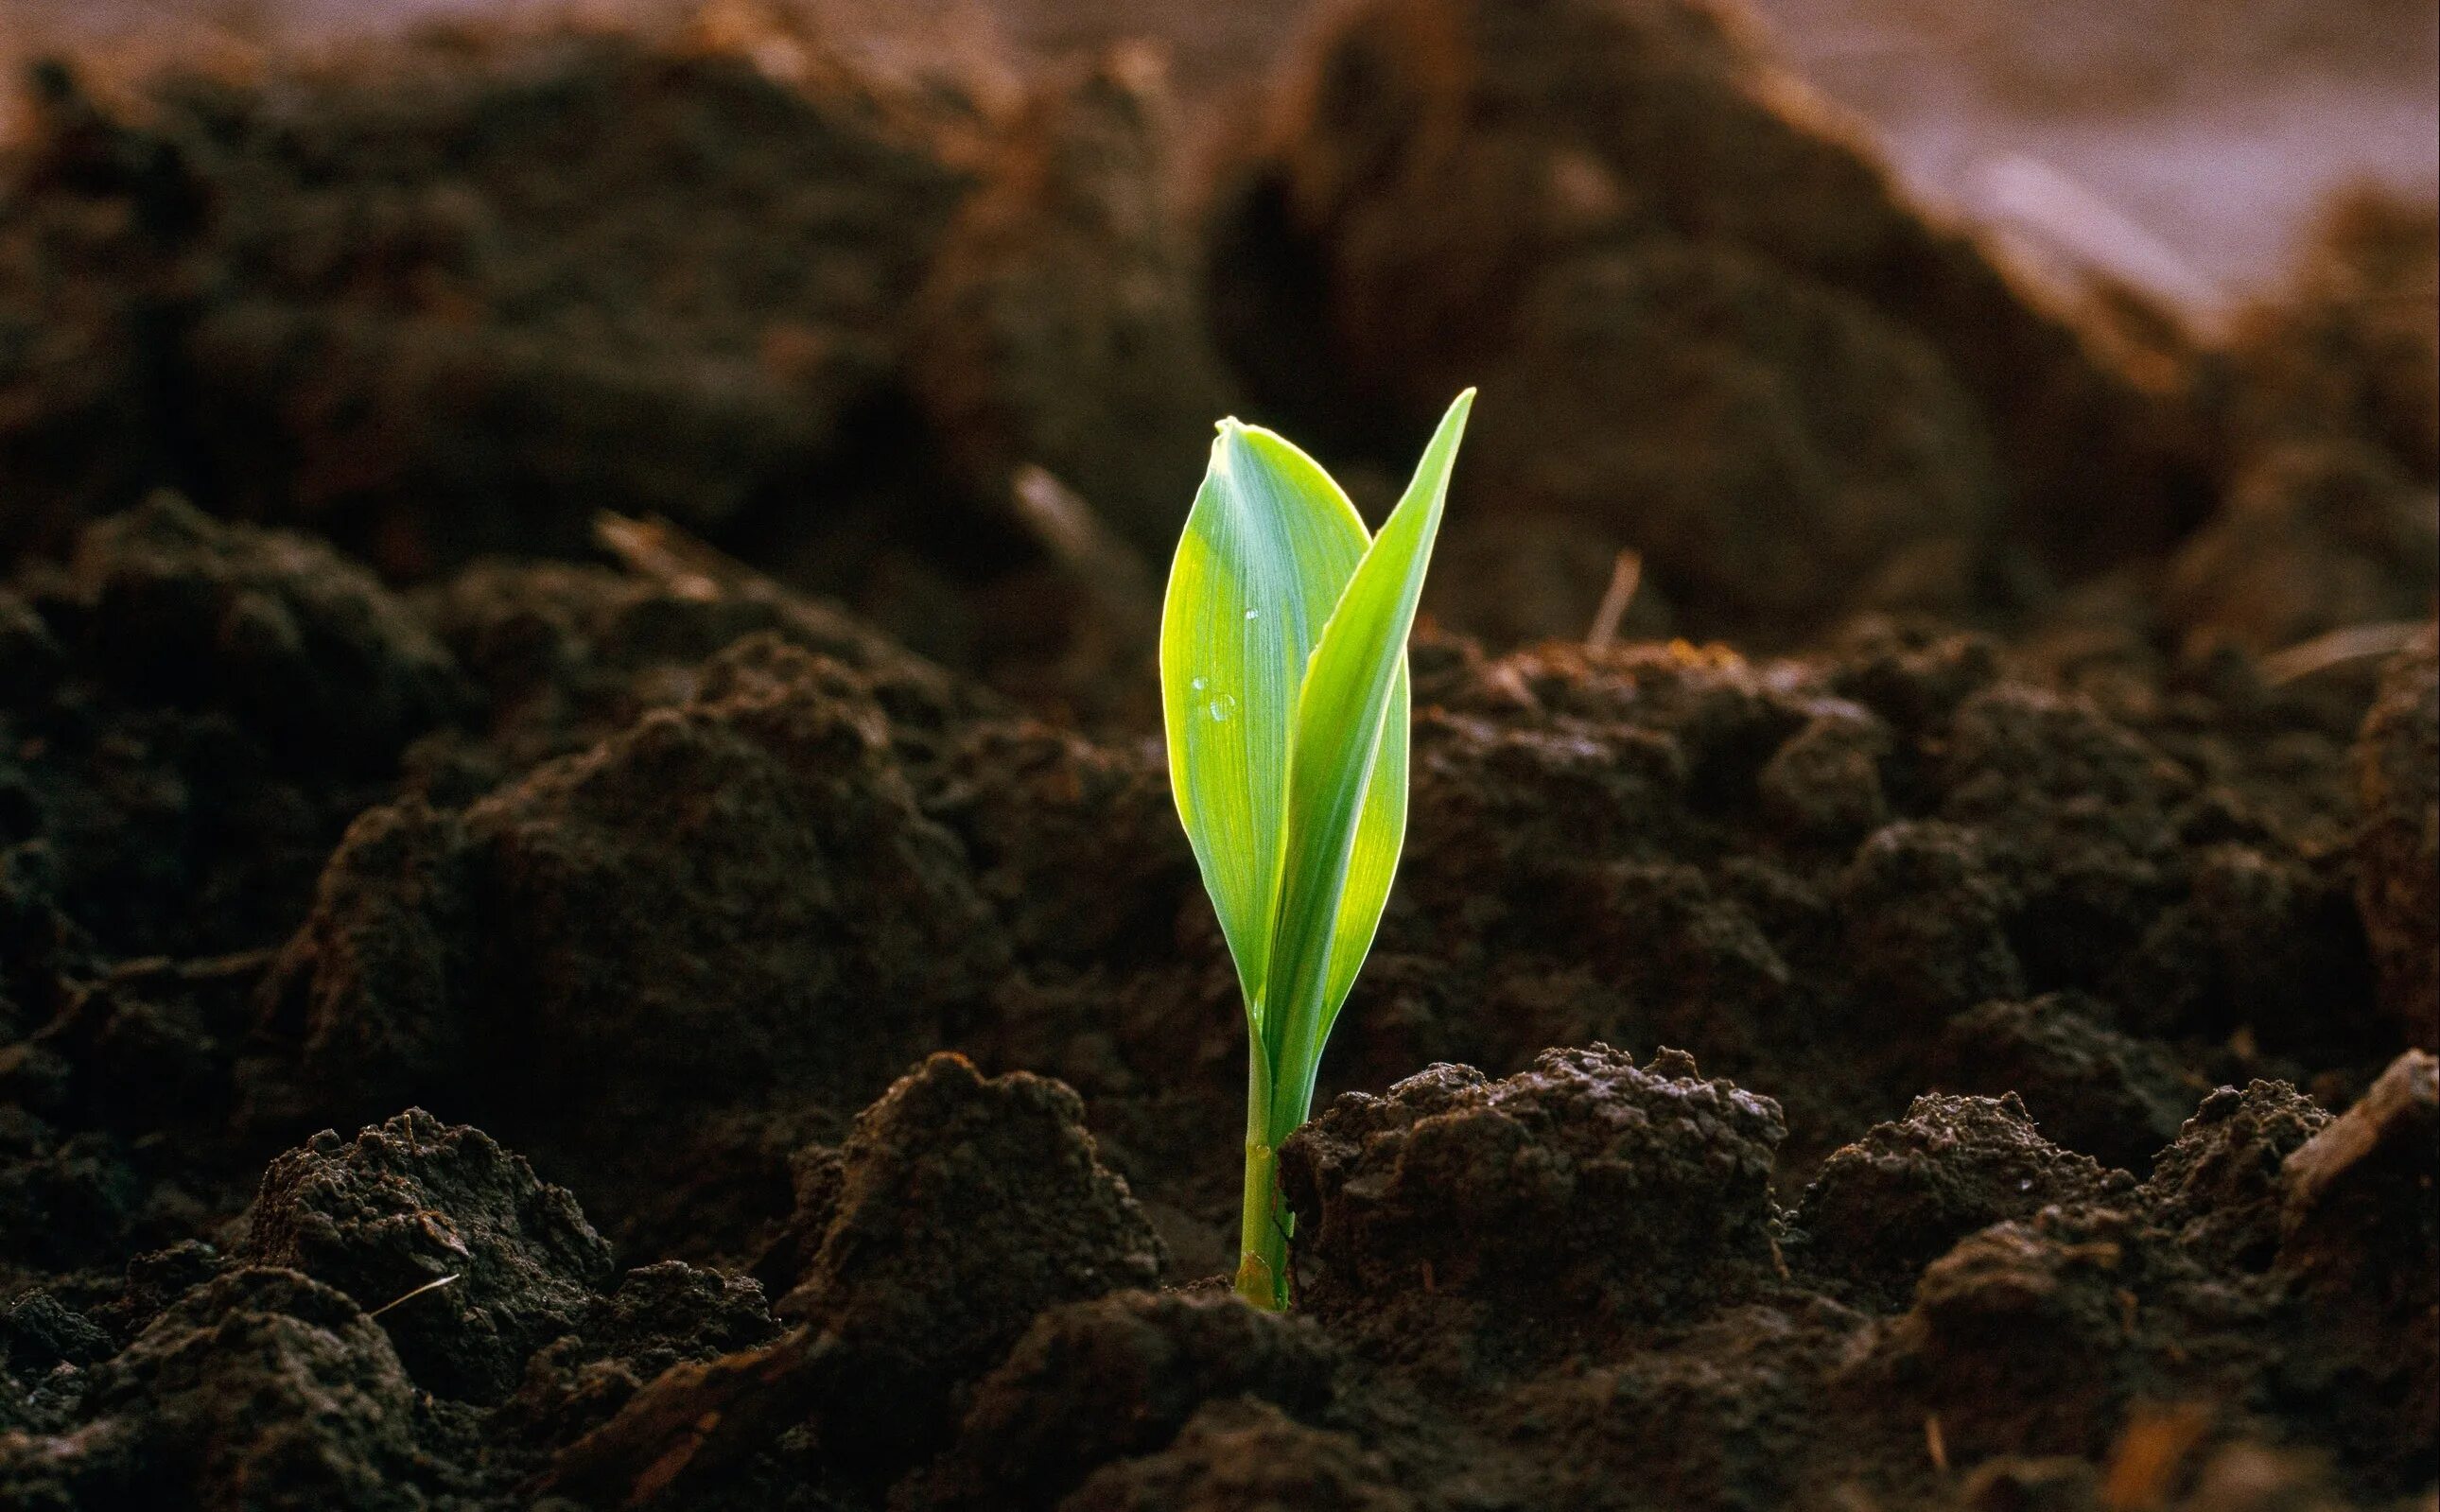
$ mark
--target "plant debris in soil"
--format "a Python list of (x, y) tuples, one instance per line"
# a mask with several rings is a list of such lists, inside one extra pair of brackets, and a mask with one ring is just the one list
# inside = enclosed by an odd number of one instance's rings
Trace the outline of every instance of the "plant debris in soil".
[[(2112, 291), (2072, 306), (2029, 294), (1980, 240), (1924, 212), (1731, 11), (1694, 0), (1358, 0), (1316, 24), (1202, 151), (1143, 48), (994, 89), (871, 76), (808, 26), (725, 8), (658, 30), (445, 31), (232, 78), (170, 73), (123, 97), (45, 65), (0, 188), (0, 1503), (13, 1509), (1185, 1509), (2256, 1512), (2429, 1505), (2440, 1436), (2440, 669), (2432, 630), (2436, 244), (2432, 210), (2359, 194), (2221, 341)], [(1412, 807), (1401, 876), (1281, 1176), (1298, 1220), (1291, 1314), (1231, 1298), (1244, 1049), (1235, 979), (1166, 789), (1146, 610), (1217, 416), (1233, 408), (1310, 436), (1372, 508), (1433, 400), (1479, 378), (1482, 411), (1413, 659)], [(1624, 549), (1643, 586), (1584, 639)]]

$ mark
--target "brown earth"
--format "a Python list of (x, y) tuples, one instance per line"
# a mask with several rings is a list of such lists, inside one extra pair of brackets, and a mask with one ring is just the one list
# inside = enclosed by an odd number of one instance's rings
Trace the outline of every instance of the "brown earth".
[[(2359, 196), (2221, 342), (2126, 297), (2046, 303), (1987, 244), (1922, 210), (1723, 10), (1685, 0), (1362, 0), (1315, 27), (1198, 174), (1156, 58), (1132, 47), (999, 90), (870, 70), (812, 30), (729, 9), (667, 31), (452, 34), (236, 77), (170, 76), (111, 104), (50, 69), (0, 204), (0, 1505), (29, 1508), (1618, 1509), (2307, 1509), (2427, 1505), (2440, 1469), (2440, 693), (2432, 664), (2435, 281), (2431, 210)], [(1311, 439), (1376, 505), (1438, 402), (1484, 384), (1415, 671), (1413, 807), (1400, 882), (1282, 1172), (1299, 1223), (1293, 1315), (1230, 1298), (1244, 1047), (1233, 974), (1171, 808), (1151, 704), (1148, 614), (1212, 417), (1234, 405)], [(1645, 579), (1614, 643), (1583, 638), (1622, 548)]]

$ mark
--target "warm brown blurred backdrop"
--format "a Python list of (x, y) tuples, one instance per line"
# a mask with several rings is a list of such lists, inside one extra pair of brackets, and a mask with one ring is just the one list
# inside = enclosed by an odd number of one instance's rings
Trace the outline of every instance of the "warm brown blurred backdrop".
[[(1868, 118), (1880, 145), (1912, 188), (2004, 234), (2030, 261), (2078, 266), (2096, 261), (2201, 315), (2217, 314), (2293, 256), (2314, 205), (2337, 186), (2367, 180), (2408, 197), (2431, 198), (2440, 179), (2440, 10), (2425, 0), (1758, 0), (1775, 47), (1816, 88)], [(917, 71), (949, 58), (960, 67), (1018, 73), (1128, 37), (1156, 37), (1170, 52), (1174, 80), (1185, 98), (1225, 114), (1289, 45), (1316, 7), (1307, 0), (798, 0), (788, 7), (881, 65)], [(131, 63), (166, 55), (241, 65), (254, 49), (387, 33), (438, 19), (523, 24), (569, 16), (621, 20), (684, 9), (671, 0), (0, 0), (0, 40), (17, 56), (60, 43)]]

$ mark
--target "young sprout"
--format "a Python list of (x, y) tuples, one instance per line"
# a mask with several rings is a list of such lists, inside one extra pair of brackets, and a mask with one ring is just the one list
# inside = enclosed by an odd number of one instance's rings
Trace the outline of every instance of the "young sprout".
[(1292, 1219), (1278, 1199), (1275, 1152), (1308, 1115), (1321, 1049), (1375, 933), (1402, 845), (1406, 820), (1410, 700), (1406, 647), (1474, 390), (1466, 390), (1446, 412), (1405, 493), (1376, 537), (1370, 537), (1348, 497), (1317, 463), (1275, 433), (1224, 419), (1171, 571), (1161, 623), (1160, 667), (1171, 777), (1175, 802), (1237, 969), (1250, 1037), (1242, 1251), (1235, 1290), (1260, 1307), (1287, 1306), (1286, 1249)]

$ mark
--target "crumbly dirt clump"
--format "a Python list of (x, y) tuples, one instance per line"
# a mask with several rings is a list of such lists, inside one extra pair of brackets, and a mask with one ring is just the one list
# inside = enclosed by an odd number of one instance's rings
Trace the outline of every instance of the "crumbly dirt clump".
[[(252, 1210), (241, 1254), (249, 1261), (290, 1268), (344, 1290), (368, 1311), (398, 1302), (403, 1314), (386, 1328), (407, 1369), (425, 1388), (446, 1396), (488, 1399), (507, 1394), (534, 1348), (566, 1330), (591, 1290), (608, 1279), (610, 1249), (585, 1222), (567, 1191), (538, 1183), (524, 1161), (507, 1154), (478, 1130), (445, 1126), (418, 1109), (363, 1132), (350, 1145), (329, 1130), (273, 1163)], [(436, 1293), (406, 1308), (428, 1287)]]
[(1665, 1051), (1647, 1069), (1606, 1046), (1545, 1053), (1532, 1069), (1495, 1084), (1468, 1068), (1439, 1066), (1394, 1085), (1385, 1098), (1348, 1094), (1283, 1147), (1281, 1183), (1299, 1235), (1299, 1300), (1323, 1319), (1378, 1321), (1417, 1295), (1480, 1305), (1484, 1324), (1530, 1327), (1550, 1309), (1578, 1318), (1700, 1306), (1699, 1291), (1734, 1289), (1715, 1276), (1763, 1263), (1769, 1249), (1768, 1175), (1784, 1127), (1777, 1107), (1725, 1081), (1701, 1080), (1690, 1057)]

